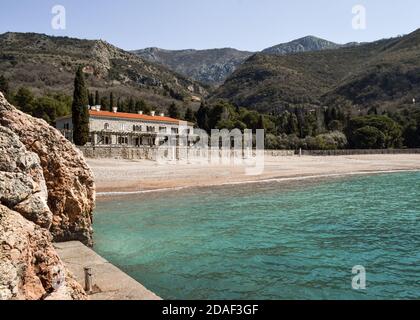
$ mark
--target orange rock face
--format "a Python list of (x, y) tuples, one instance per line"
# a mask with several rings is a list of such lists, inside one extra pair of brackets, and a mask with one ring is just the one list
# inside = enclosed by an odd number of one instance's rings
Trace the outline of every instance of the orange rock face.
[(20, 141), (28, 151), (35, 153), (39, 157), (48, 195), (48, 206), (52, 213), (53, 217), (50, 231), (55, 241), (63, 241), (78, 240), (87, 245), (92, 245), (92, 217), (95, 201), (95, 189), (93, 175), (80, 152), (55, 129), (48, 125), (45, 121), (31, 117), (10, 105), (0, 92), (0, 126), (7, 128), (17, 135)]
[(0, 300), (34, 300), (45, 299), (56, 296), (56, 292), (65, 292), (61, 295), (61, 299), (76, 300), (82, 300), (86, 299), (86, 295), (81, 287), (66, 270), (51, 243), (51, 236), (48, 230), (42, 228), (27, 220), (17, 212), (10, 210), (0, 204)]
[(52, 241), (78, 240), (88, 245), (92, 245), (92, 216), (95, 200), (95, 192), (93, 176), (81, 153), (62, 137), (60, 133), (43, 121), (31, 117), (19, 111), (8, 103), (0, 92), (0, 300), (11, 299), (37, 300), (42, 299), (55, 300), (72, 299), (86, 299), (87, 297), (83, 289), (68, 272), (53, 247)]

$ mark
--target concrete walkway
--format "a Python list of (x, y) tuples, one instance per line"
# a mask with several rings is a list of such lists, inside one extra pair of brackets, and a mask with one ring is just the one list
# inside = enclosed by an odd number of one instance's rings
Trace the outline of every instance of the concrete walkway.
[(135, 280), (113, 265), (89, 248), (76, 241), (71, 242), (57, 243), (53, 244), (58, 254), (70, 272), (72, 272), (80, 284), (84, 287), (84, 267), (88, 267), (92, 268), (93, 274), (93, 284), (94, 288), (93, 292), (90, 296), (90, 300), (162, 300), (159, 297), (147, 289)]

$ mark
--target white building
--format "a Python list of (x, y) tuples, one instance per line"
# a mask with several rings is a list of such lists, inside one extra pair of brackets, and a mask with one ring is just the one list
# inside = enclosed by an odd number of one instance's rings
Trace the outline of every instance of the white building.
[[(100, 110), (100, 106), (89, 107), (89, 128), (90, 134), (89, 145), (96, 146), (129, 146), (134, 147), (151, 146), (159, 146), (170, 138), (178, 145), (183, 145), (188, 144), (192, 140), (194, 124), (180, 120), (167, 117), (163, 114), (156, 115), (152, 110), (151, 115), (146, 115), (141, 112), (137, 114), (117, 112), (117, 108), (113, 108), (113, 112)], [(73, 127), (71, 115), (56, 119), (56, 128), (61, 131), (67, 139), (72, 140)]]

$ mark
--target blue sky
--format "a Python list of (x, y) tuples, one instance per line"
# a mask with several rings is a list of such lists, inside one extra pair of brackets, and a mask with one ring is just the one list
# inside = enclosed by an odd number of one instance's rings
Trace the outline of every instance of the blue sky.
[[(7, 31), (26, 32), (35, 32), (91, 39), (103, 39), (117, 46), (128, 50), (154, 46), (169, 49), (193, 48), (198, 49), (228, 47), (256, 51), (279, 43), (286, 42), (307, 35), (314, 35), (340, 43), (355, 41), (369, 41), (408, 33), (420, 27), (420, 0), (401, 0), (396, 2), (388, 0), (121, 0), (117, 1), (107, 0), (2, 0), (2, 8), (0, 12), (0, 34)], [(367, 30), (352, 30), (352, 7), (358, 4), (365, 5), (367, 12)], [(66, 7), (66, 30), (55, 30), (51, 27), (52, 7), (58, 4)]]

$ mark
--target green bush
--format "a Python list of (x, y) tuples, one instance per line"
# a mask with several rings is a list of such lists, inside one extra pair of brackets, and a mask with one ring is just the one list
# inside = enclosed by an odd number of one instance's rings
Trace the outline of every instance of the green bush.
[(386, 138), (383, 132), (374, 127), (370, 126), (366, 126), (356, 130), (353, 134), (353, 143), (355, 148), (362, 149), (382, 149), (386, 146), (385, 142)]
[(346, 147), (347, 143), (347, 139), (345, 135), (341, 132), (336, 131), (334, 132), (319, 135), (315, 137), (315, 145), (313, 145), (308, 149), (319, 150), (333, 150), (342, 149)]
[[(362, 116), (351, 119), (346, 131), (351, 147), (356, 148), (398, 148), (402, 146), (402, 131), (400, 125), (388, 116), (369, 115), (367, 116)], [(368, 136), (363, 137), (363, 133)]]

